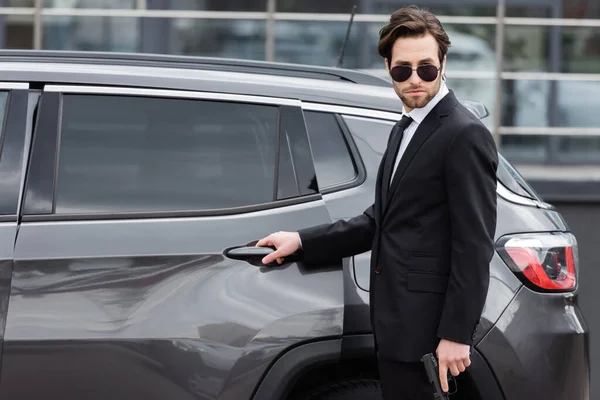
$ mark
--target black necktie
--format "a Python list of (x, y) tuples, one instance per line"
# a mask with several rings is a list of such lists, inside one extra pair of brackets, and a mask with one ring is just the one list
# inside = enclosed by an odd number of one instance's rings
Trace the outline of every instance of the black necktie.
[(410, 125), (413, 120), (410, 116), (404, 115), (401, 120), (397, 123), (393, 129), (388, 147), (388, 152), (384, 164), (381, 184), (383, 197), (381, 198), (385, 201), (387, 199), (391, 176), (399, 150), (405, 129)]

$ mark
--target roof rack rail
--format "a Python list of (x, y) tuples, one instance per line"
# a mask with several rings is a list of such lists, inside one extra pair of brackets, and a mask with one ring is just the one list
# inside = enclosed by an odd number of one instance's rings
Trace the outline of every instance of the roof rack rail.
[(0, 50), (0, 62), (75, 62), (83, 64), (100, 65), (114, 65), (176, 68), (188, 68), (212, 70), (217, 66), (219, 71), (261, 73), (275, 75), (350, 82), (360, 84), (389, 87), (390, 83), (382, 78), (362, 71), (341, 68), (262, 61), (228, 58), (138, 53), (103, 52), (40, 50)]

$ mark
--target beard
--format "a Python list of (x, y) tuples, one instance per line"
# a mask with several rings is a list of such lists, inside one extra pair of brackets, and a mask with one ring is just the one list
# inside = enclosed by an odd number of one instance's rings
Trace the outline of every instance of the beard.
[(433, 98), (435, 95), (435, 93), (426, 92), (417, 97), (413, 96), (409, 97), (402, 95), (400, 96), (401, 100), (405, 106), (411, 109), (422, 108), (426, 106)]
[(431, 88), (419, 87), (412, 87), (405, 89), (406, 92), (417, 89), (426, 91), (418, 96), (407, 96), (400, 92), (399, 96), (404, 105), (410, 109), (421, 108), (425, 107), (435, 96), (438, 92), (441, 87), (441, 78), (437, 78), (439, 79), (435, 82), (435, 86)]

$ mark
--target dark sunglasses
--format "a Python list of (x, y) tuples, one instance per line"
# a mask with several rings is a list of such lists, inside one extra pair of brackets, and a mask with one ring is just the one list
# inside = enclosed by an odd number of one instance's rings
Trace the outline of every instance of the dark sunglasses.
[(416, 70), (418, 75), (422, 80), (427, 82), (431, 82), (437, 79), (440, 68), (433, 65), (422, 65), (414, 69), (409, 66), (397, 66), (393, 67), (390, 71), (391, 76), (393, 80), (399, 82), (403, 82), (409, 79), (414, 71)]

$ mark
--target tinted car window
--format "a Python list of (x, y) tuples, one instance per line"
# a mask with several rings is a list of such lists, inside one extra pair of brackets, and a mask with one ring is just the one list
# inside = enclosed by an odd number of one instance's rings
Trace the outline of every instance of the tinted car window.
[(321, 112), (313, 112), (305, 111), (305, 118), (314, 159), (318, 183), (321, 190), (327, 188), (351, 181), (357, 176), (357, 171), (342, 130), (334, 114)]
[(66, 95), (63, 102), (56, 200), (56, 213), (169, 211), (218, 209), (265, 203), (273, 200), (278, 108), (273, 106), (195, 100), (81, 95)]

